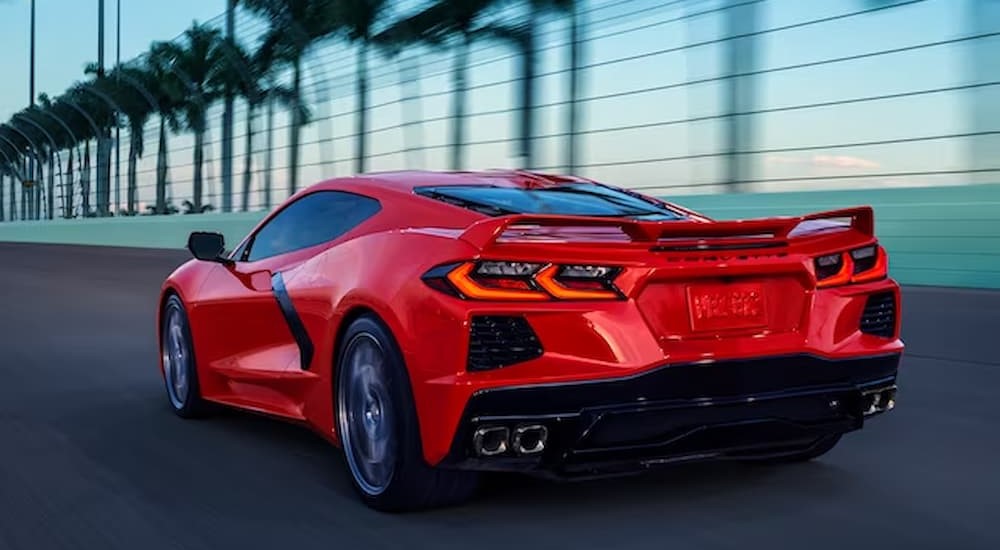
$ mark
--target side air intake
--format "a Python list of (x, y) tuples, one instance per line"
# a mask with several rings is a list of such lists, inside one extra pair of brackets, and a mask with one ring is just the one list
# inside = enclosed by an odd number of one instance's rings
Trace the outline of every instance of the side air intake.
[(542, 355), (543, 351), (537, 336), (529, 324), (522, 316), (475, 316), (471, 321), (467, 370), (472, 371), (484, 371), (500, 368), (533, 359)]
[(864, 333), (891, 339), (895, 335), (896, 317), (896, 305), (895, 294), (890, 291), (869, 296), (861, 318), (860, 330)]

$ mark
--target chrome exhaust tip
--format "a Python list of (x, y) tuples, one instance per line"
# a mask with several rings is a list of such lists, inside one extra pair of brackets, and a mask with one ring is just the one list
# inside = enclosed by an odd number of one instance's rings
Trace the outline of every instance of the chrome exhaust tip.
[(491, 427), (480, 427), (474, 432), (473, 439), (473, 447), (477, 455), (482, 456), (494, 456), (502, 454), (508, 450), (509, 429), (501, 426), (493, 426)]
[(879, 388), (868, 390), (862, 393), (862, 406), (864, 416), (869, 416), (894, 410), (896, 402), (897, 386), (893, 385), (888, 387)]
[(526, 425), (519, 426), (514, 430), (512, 445), (515, 452), (519, 455), (534, 455), (543, 452), (546, 446), (548, 431), (544, 425)]

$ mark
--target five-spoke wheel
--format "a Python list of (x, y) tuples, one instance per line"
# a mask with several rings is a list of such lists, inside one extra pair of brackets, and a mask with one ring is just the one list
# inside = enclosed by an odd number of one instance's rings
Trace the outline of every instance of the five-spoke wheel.
[(183, 303), (177, 295), (172, 295), (167, 298), (162, 311), (160, 346), (164, 378), (168, 400), (172, 408), (178, 415), (187, 418), (201, 415), (205, 410), (205, 403), (200, 396), (191, 333)]
[(408, 375), (401, 354), (391, 333), (376, 316), (363, 315), (351, 321), (340, 342), (336, 365), (336, 395), (337, 430), (354, 486), (367, 505), (383, 511), (408, 511), (459, 503), (470, 497), (478, 485), (478, 475), (473, 472), (445, 470), (429, 466), (423, 457), (419, 428)]

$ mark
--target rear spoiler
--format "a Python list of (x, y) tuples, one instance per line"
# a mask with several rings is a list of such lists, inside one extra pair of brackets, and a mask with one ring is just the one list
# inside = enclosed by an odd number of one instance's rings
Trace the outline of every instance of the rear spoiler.
[(592, 243), (627, 242), (656, 244), (665, 241), (723, 241), (748, 245), (765, 242), (772, 244), (831, 230), (853, 229), (867, 236), (874, 236), (874, 213), (871, 207), (860, 206), (789, 217), (777, 217), (724, 221), (693, 221), (689, 220), (654, 222), (602, 217), (556, 215), (518, 214), (485, 219), (470, 225), (459, 237), (481, 250), (493, 244), (516, 242), (587, 242)]

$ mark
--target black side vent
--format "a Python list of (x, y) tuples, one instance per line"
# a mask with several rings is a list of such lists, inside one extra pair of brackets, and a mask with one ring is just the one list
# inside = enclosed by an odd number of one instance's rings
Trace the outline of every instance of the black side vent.
[(894, 337), (896, 321), (896, 302), (894, 293), (890, 292), (869, 295), (861, 320), (860, 329), (864, 333), (887, 338)]
[(467, 369), (471, 371), (484, 371), (503, 367), (533, 359), (542, 355), (543, 351), (538, 338), (526, 320), (522, 317), (494, 316), (476, 316), (471, 319), (470, 336)]

